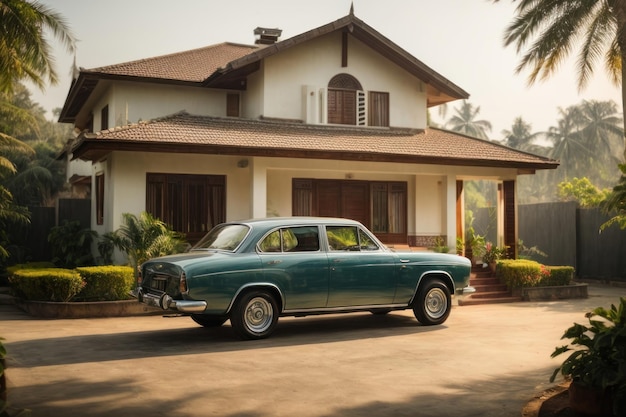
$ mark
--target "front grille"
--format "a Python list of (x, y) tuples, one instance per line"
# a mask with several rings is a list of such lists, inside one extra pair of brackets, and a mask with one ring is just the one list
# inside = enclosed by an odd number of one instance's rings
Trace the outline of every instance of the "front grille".
[(156, 290), (164, 292), (166, 292), (167, 287), (168, 285), (169, 277), (165, 275), (157, 274), (156, 274), (151, 278), (150, 283), (150, 288)]

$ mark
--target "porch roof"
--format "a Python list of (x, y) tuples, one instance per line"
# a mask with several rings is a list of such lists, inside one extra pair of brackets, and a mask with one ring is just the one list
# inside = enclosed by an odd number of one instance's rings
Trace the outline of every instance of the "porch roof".
[(440, 129), (430, 128), (423, 130), (376, 128), (362, 128), (346, 126), (311, 125), (293, 121), (277, 120), (257, 120), (200, 116), (181, 112), (169, 116), (94, 133), (82, 133), (72, 148), (73, 158), (98, 161), (114, 150), (129, 151), (179, 153), (192, 153), (300, 158), (449, 165), (516, 168), (525, 172), (532, 172), (537, 169), (554, 169), (559, 165), (558, 161), (524, 152), (491, 142)]

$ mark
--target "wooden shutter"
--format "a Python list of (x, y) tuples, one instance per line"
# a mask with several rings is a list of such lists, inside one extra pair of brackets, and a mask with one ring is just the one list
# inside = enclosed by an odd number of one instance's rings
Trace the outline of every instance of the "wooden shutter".
[(227, 104), (226, 115), (229, 117), (238, 117), (240, 116), (239, 112), (240, 106), (240, 98), (239, 94), (227, 94)]
[(376, 126), (389, 127), (389, 93), (383, 92), (369, 92), (368, 121), (369, 126)]

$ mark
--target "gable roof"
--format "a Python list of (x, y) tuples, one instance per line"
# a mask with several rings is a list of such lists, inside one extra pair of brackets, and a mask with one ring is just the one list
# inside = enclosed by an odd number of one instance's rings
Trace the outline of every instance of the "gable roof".
[(521, 170), (554, 169), (559, 165), (557, 161), (523, 152), (487, 141), (444, 130), (431, 128), (425, 130), (395, 129), (379, 129), (305, 124), (293, 122), (198, 116), (182, 112), (170, 116), (94, 133), (83, 133), (72, 148), (73, 157), (97, 161), (113, 150), (147, 152), (190, 153), (323, 159), (386, 162), (517, 168)]
[(469, 94), (410, 54), (351, 13), (349, 15), (330, 23), (268, 46), (244, 45), (226, 42), (198, 49), (90, 69), (81, 69), (77, 79), (73, 80), (71, 87), (59, 117), (59, 122), (72, 123), (80, 110), (96, 87), (100, 80), (120, 79), (147, 82), (190, 85), (202, 87), (241, 89), (245, 87), (245, 80), (247, 76), (258, 69), (262, 60), (277, 53), (316, 38), (338, 31), (346, 32), (427, 84), (427, 105), (430, 107), (454, 100), (468, 98)]

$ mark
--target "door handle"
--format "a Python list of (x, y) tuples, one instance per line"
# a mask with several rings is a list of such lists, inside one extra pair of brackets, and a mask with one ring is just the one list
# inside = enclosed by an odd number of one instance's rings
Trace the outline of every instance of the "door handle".
[(273, 260), (266, 263), (269, 265), (274, 265), (282, 263), (282, 261), (280, 260)]

